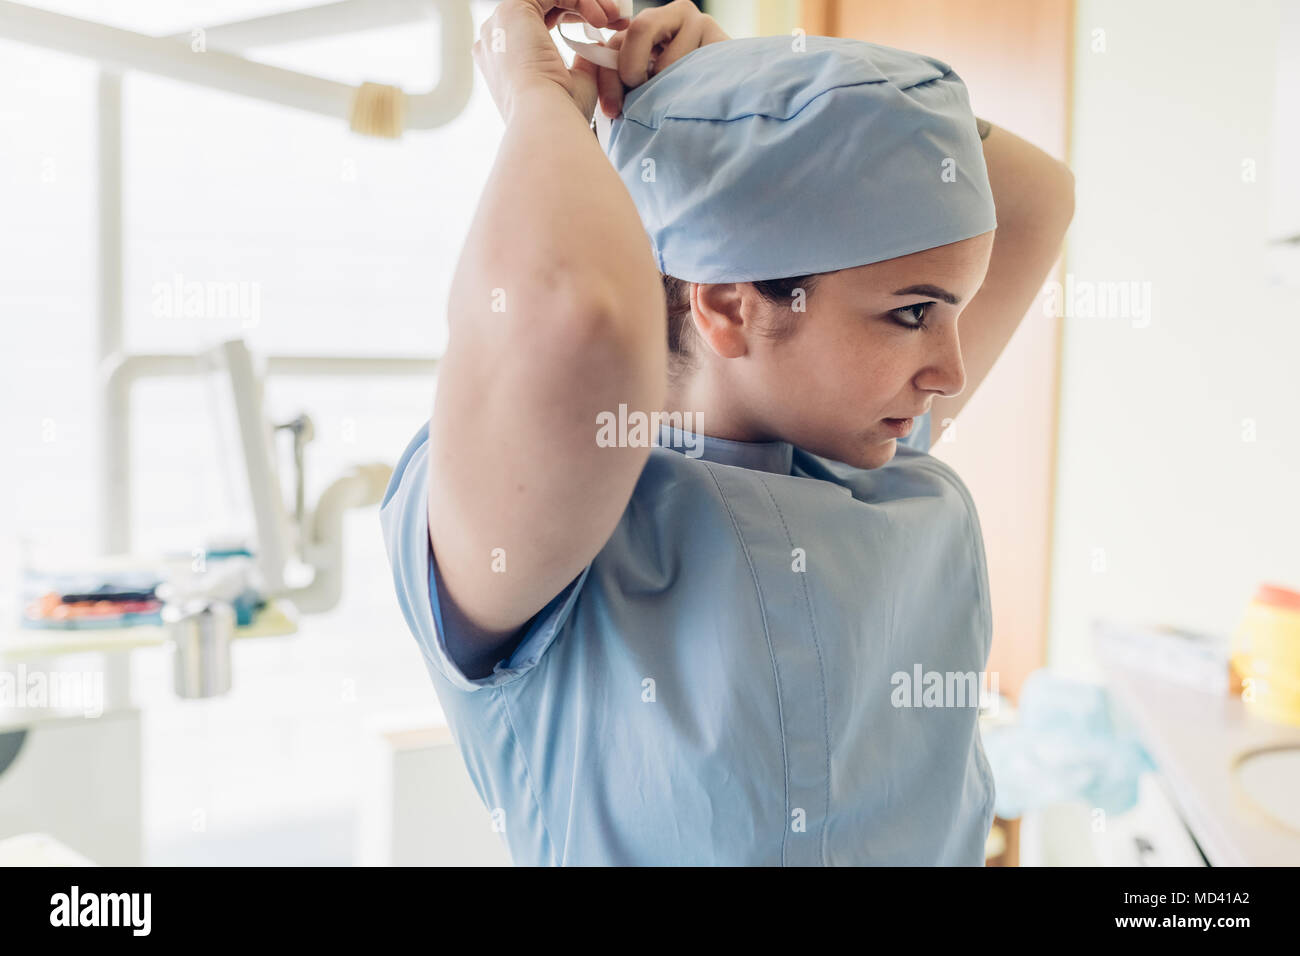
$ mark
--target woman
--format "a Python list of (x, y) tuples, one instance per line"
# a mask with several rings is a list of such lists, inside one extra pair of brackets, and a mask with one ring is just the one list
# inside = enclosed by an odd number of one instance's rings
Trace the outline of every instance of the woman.
[[(979, 518), (962, 482), (927, 450), (992, 365), (1052, 265), (1072, 212), (1072, 177), (1064, 167), (1002, 130), (975, 123), (960, 80), (938, 60), (831, 37), (729, 39), (685, 1), (621, 22), (611, 0), (506, 0), (486, 24), (474, 54), (506, 123), (499, 154), (458, 262), (449, 304), (451, 332), (431, 421), (408, 446), (384, 498), (382, 518), (400, 601), (474, 783), (517, 864), (982, 864), (995, 791), (978, 737), (976, 692), (992, 638)], [(618, 73), (580, 61), (567, 70), (547, 31), (565, 7), (620, 32)], [(598, 101), (613, 121), (605, 155), (587, 123)], [(644, 422), (667, 422), (649, 448)]]

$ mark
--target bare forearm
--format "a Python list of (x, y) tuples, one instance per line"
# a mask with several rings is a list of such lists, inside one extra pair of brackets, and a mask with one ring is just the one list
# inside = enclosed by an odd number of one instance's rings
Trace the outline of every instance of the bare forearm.
[(995, 201), (999, 235), (1025, 229), (1064, 228), (1072, 216), (1074, 200), (1074, 179), (1069, 167), (1032, 144), (1003, 128), (990, 124), (991, 129), (982, 146)]
[(1063, 238), (1074, 211), (1074, 178), (1068, 167), (1037, 147), (1005, 129), (994, 125), (984, 143), (984, 153), (996, 208), (997, 228), (992, 258), (985, 283), (966, 315), (963, 342), (968, 371), (979, 372), (991, 369), (1025, 315), (1060, 254)]
[[(995, 125), (984, 141), (984, 154), (996, 208), (997, 226), (991, 258), (985, 281), (960, 318), (962, 355), (967, 377), (966, 386), (958, 395), (935, 400), (932, 405), (933, 423), (954, 419), (991, 370), (1026, 314), (1060, 254), (1063, 239), (1074, 211), (1074, 178), (1068, 167), (1028, 142)], [(931, 429), (932, 439), (937, 442), (941, 427)]]

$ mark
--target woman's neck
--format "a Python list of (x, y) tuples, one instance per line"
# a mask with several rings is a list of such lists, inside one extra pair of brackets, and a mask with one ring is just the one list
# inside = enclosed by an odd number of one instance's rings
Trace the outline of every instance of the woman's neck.
[(670, 382), (663, 411), (670, 414), (680, 414), (682, 421), (692, 423), (695, 432), (713, 437), (744, 442), (773, 441), (778, 437), (770, 433), (754, 417), (750, 408), (743, 402), (735, 388), (723, 388), (701, 369)]

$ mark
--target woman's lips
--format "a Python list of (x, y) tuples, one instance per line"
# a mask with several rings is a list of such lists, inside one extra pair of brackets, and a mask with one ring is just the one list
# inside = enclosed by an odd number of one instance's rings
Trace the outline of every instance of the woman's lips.
[(895, 419), (888, 418), (881, 420), (889, 431), (897, 437), (906, 437), (910, 432), (913, 426), (913, 418)]

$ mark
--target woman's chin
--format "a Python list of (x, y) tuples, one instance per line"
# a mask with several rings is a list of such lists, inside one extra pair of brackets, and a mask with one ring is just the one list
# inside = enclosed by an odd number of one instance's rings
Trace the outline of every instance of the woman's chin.
[(878, 468), (890, 462), (895, 456), (897, 445), (897, 439), (892, 439), (880, 445), (874, 445), (864, 450), (863, 461), (855, 464), (855, 467), (866, 469)]
[(895, 455), (897, 444), (895, 438), (883, 442), (877, 441), (857, 443), (839, 450), (839, 454), (832, 454), (827, 456), (856, 468), (867, 470), (881, 467), (891, 461)]

